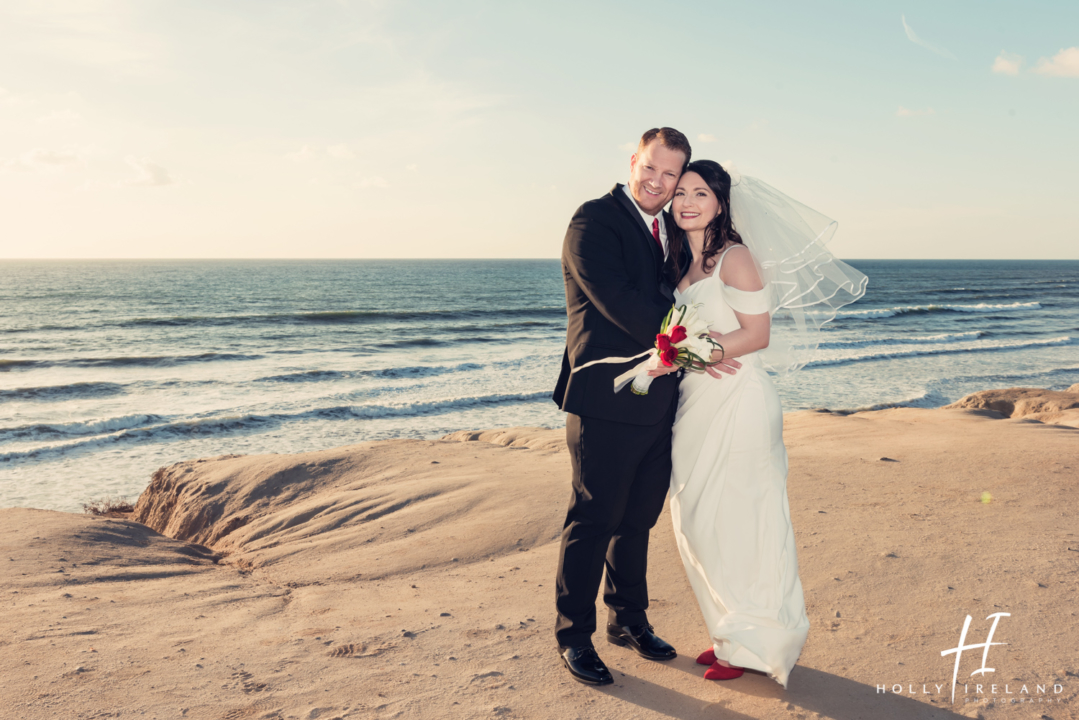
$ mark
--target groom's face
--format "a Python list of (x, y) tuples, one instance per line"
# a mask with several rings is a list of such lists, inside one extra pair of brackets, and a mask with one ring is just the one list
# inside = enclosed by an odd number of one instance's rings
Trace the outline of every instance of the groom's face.
[(629, 183), (629, 188), (641, 209), (652, 215), (658, 214), (672, 198), (685, 162), (685, 155), (680, 151), (668, 149), (657, 140), (653, 140), (631, 157), (631, 173)]

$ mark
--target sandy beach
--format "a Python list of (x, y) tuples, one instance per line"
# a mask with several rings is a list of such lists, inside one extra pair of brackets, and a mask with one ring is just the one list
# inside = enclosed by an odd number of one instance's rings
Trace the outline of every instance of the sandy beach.
[[(681, 655), (669, 664), (652, 663), (596, 638), (598, 650), (615, 675), (615, 685), (597, 689), (577, 684), (561, 667), (553, 641), (553, 577), (570, 476), (562, 431), (529, 428), (458, 432), (439, 440), (383, 440), (304, 454), (212, 457), (159, 469), (130, 517), (104, 517), (19, 508), (0, 510), (0, 697), (2, 718), (560, 718), (1045, 718), (1079, 718), (1079, 595), (1079, 385), (1066, 392), (1014, 388), (977, 393), (942, 409), (898, 408), (850, 414), (803, 410), (784, 417), (790, 461), (789, 497), (812, 630), (787, 691), (759, 674), (725, 682), (705, 682), (693, 658), (709, 644), (664, 512), (651, 538), (649, 619)], [(985, 643), (990, 614), (1003, 612), (986, 665), (996, 671), (969, 677), (981, 664), (981, 648), (963, 653), (952, 703), (954, 654), (966, 616), (972, 617), (966, 643)]]

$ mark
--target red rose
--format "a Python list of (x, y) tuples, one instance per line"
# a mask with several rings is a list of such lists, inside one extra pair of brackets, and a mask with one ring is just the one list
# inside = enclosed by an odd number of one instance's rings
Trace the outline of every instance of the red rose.
[(671, 347), (671, 343), (670, 339), (667, 335), (663, 334), (657, 334), (656, 339), (656, 346), (661, 352), (665, 352)]
[(687, 335), (686, 329), (682, 326), (676, 325), (668, 331), (671, 343), (678, 343), (686, 339)]
[(664, 365), (669, 367), (672, 366), (677, 359), (679, 353), (677, 348), (669, 347), (662, 351), (659, 356), (661, 361)]

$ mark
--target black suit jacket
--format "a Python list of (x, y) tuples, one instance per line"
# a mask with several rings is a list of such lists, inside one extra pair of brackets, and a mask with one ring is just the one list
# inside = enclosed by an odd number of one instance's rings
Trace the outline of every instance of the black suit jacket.
[[(637, 425), (653, 425), (661, 420), (675, 398), (679, 378), (673, 374), (654, 379), (647, 396), (634, 395), (628, 387), (614, 394), (613, 379), (640, 362), (596, 365), (572, 375), (572, 369), (590, 361), (612, 356), (629, 357), (652, 348), (663, 320), (673, 303), (673, 290), (686, 268), (675, 268), (670, 260), (664, 261), (658, 243), (619, 183), (605, 196), (585, 203), (574, 214), (564, 239), (562, 261), (567, 307), (567, 338), (561, 372), (552, 398), (564, 412)], [(669, 236), (675, 223), (668, 213), (663, 214)], [(682, 252), (683, 265), (688, 265), (690, 252)]]

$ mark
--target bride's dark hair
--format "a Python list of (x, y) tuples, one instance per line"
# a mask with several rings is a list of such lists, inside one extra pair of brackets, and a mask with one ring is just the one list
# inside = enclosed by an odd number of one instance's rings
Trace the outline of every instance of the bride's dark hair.
[[(719, 201), (720, 212), (705, 229), (702, 266), (705, 271), (710, 273), (715, 263), (715, 256), (729, 242), (744, 244), (742, 238), (734, 227), (730, 210), (730, 201), (731, 177), (718, 162), (707, 160), (696, 160), (687, 166), (685, 172), (695, 172), (703, 179)], [(673, 229), (670, 255), (674, 268), (680, 268), (684, 242), (685, 232), (676, 225)]]

